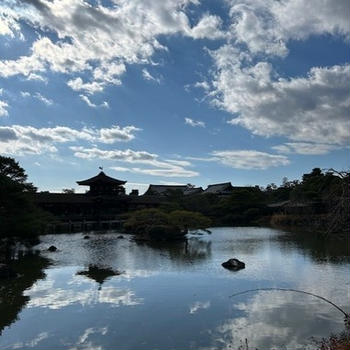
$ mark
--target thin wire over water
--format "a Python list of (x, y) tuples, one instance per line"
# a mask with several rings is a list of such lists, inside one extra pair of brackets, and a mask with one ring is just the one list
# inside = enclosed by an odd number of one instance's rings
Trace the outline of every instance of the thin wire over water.
[(276, 288), (270, 287), (272, 288), (262, 288), (252, 289), (233, 294), (228, 297), (231, 298), (239, 295), (244, 294), (251, 292), (262, 291), (287, 291), (300, 293), (313, 296), (322, 300), (328, 303), (340, 311), (344, 315), (347, 320), (349, 320), (350, 316), (349, 314), (348, 314), (337, 305), (331, 301), (323, 297), (310, 292), (287, 288)]

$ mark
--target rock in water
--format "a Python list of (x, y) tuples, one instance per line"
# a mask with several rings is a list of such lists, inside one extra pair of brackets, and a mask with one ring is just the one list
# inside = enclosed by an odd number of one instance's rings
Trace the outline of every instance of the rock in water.
[(228, 269), (234, 270), (236, 271), (245, 268), (245, 263), (235, 258), (233, 258), (226, 261), (227, 262), (222, 263), (222, 266)]
[(82, 238), (86, 239), (90, 239), (90, 236), (86, 235)]
[(53, 252), (54, 252), (58, 249), (56, 247), (52, 245), (52, 247), (51, 245), (48, 249), (48, 251)]

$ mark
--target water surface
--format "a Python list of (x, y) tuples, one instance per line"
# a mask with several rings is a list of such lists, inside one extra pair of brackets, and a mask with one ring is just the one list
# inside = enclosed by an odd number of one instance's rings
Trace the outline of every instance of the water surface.
[[(328, 303), (308, 295), (284, 291), (256, 291), (234, 296), (233, 294), (251, 289), (276, 287), (297, 289), (324, 296), (349, 313), (350, 258), (347, 245), (342, 242), (326, 243), (303, 235), (295, 236), (282, 231), (268, 228), (214, 228), (211, 235), (190, 235), (187, 242), (155, 243), (135, 242), (129, 234), (120, 239), (119, 233), (89, 234), (91, 239), (83, 239), (83, 234), (66, 234), (41, 236), (42, 243), (37, 248), (41, 254), (22, 257), (17, 263), (23, 273), (21, 278), (0, 284), (0, 349), (173, 349), (235, 349), (247, 340), (251, 349), (313, 349), (311, 337), (321, 338), (344, 329), (343, 315)], [(235, 256), (246, 263), (246, 269), (235, 272), (229, 271), (220, 266), (222, 262)], [(45, 251), (51, 245), (56, 245), (59, 251), (52, 253)], [(114, 275), (108, 272), (113, 270), (121, 274)]]

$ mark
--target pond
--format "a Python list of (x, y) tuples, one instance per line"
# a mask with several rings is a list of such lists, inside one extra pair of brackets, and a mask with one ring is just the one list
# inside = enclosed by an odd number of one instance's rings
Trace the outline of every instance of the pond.
[[(83, 234), (42, 235), (40, 244), (34, 248), (41, 253), (24, 254), (16, 263), (21, 275), (17, 279), (0, 283), (0, 349), (7, 349), (180, 349), (236, 349), (247, 341), (250, 349), (314, 349), (311, 336), (319, 339), (344, 329), (343, 314), (327, 302), (313, 296), (290, 291), (272, 290), (255, 290), (261, 288), (278, 288), (295, 289), (316, 294), (330, 300), (346, 312), (350, 312), (349, 298), (350, 264), (348, 245), (343, 242), (326, 243), (304, 234), (292, 234), (271, 228), (238, 227), (234, 228), (212, 228), (212, 234), (189, 235), (187, 242), (150, 243), (133, 241), (132, 236), (113, 232), (89, 233), (90, 239), (85, 239)], [(247, 268), (234, 272), (223, 268), (220, 264), (233, 256), (245, 262)], [(59, 249), (55, 252), (48, 252), (47, 248), (53, 244)], [(246, 293), (233, 295), (248, 290), (253, 290)]]

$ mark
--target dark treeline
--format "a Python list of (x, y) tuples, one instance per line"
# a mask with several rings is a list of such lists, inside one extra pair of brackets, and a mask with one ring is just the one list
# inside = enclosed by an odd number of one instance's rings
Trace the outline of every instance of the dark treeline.
[(49, 213), (43, 211), (34, 204), (29, 194), (37, 191), (37, 188), (31, 183), (27, 182), (27, 176), (24, 169), (12, 158), (0, 156), (0, 238), (6, 236), (17, 236), (25, 238), (34, 236), (43, 231), (51, 216)]
[[(270, 184), (263, 188), (258, 186), (246, 187), (234, 187), (230, 195), (221, 196), (211, 193), (185, 196), (179, 191), (168, 191), (165, 201), (161, 200), (157, 206), (158, 211), (170, 215), (167, 220), (171, 222), (171, 213), (182, 211), (182, 216), (187, 214), (183, 211), (195, 212), (199, 213), (210, 219), (213, 226), (218, 225), (236, 226), (241, 225), (267, 225), (272, 224), (286, 226), (299, 226), (305, 229), (318, 230), (328, 234), (343, 234), (348, 232), (350, 221), (350, 189), (350, 172), (339, 172), (332, 169), (326, 170), (315, 168), (309, 173), (304, 174), (301, 180), (289, 180), (284, 178), (281, 185)], [(0, 236), (33, 236), (43, 232), (47, 223), (54, 217), (34, 205), (31, 194), (37, 190), (33, 184), (27, 182), (27, 176), (24, 169), (12, 158), (0, 156)], [(160, 225), (164, 224), (163, 214)]]
[(174, 191), (168, 194), (168, 201), (159, 208), (168, 212), (175, 210), (189, 210), (199, 212), (211, 219), (214, 225), (231, 225), (229, 226), (260, 224), (274, 224), (284, 226), (301, 226), (307, 229), (316, 229), (328, 234), (341, 234), (349, 232), (350, 212), (349, 208), (350, 192), (349, 172), (339, 172), (332, 169), (324, 171), (316, 167), (309, 173), (303, 175), (301, 180), (289, 180), (284, 178), (281, 185), (269, 184), (264, 188), (257, 186), (253, 187), (235, 188), (229, 196), (218, 196), (214, 194), (202, 194), (191, 196), (183, 196), (180, 192)]

